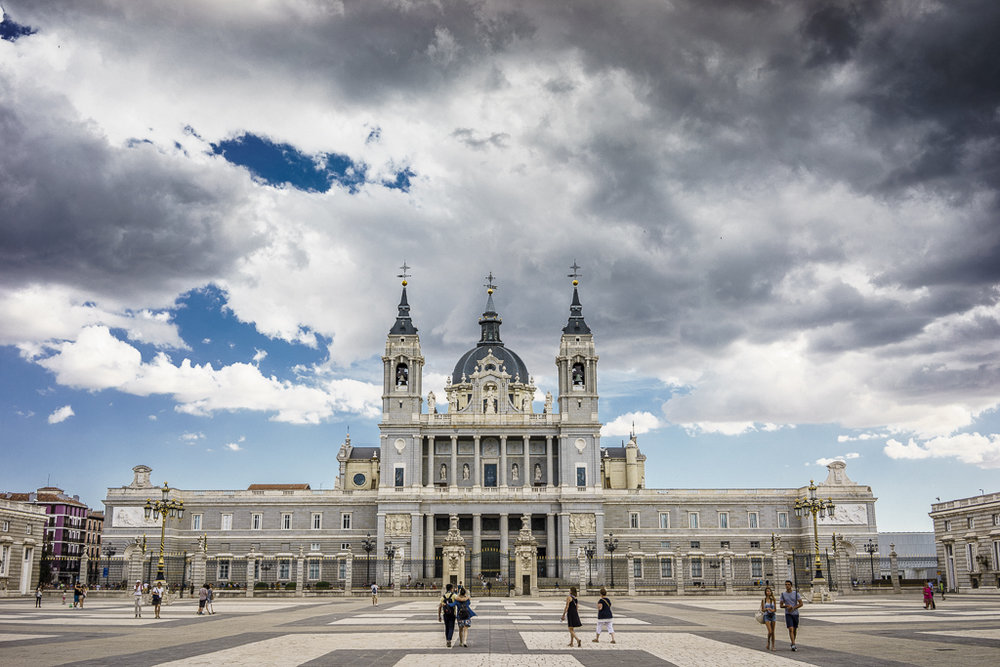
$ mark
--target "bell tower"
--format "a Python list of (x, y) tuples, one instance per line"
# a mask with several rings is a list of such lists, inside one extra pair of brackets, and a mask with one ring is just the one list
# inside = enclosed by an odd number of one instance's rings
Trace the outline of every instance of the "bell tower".
[(406, 290), (409, 267), (404, 262), (401, 275), (397, 276), (402, 278), (402, 291), (396, 320), (387, 337), (385, 353), (382, 358), (384, 367), (383, 398), (383, 423), (418, 423), (422, 405), (422, 369), (424, 361), (421, 352), (417, 328), (412, 324)]
[(589, 424), (598, 422), (597, 355), (591, 330), (584, 319), (578, 292), (579, 267), (575, 264), (571, 267), (574, 271), (568, 276), (573, 278), (573, 294), (568, 322), (564, 328), (560, 343), (560, 350), (556, 361), (558, 372), (559, 398), (558, 403), (562, 423)]

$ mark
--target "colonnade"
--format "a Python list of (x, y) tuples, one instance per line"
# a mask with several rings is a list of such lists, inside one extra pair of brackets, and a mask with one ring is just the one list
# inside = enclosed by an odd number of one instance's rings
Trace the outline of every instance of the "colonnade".
[[(502, 434), (495, 437), (499, 440), (499, 451), (497, 456), (484, 457), (492, 461), (497, 460), (499, 464), (497, 472), (496, 486), (502, 487), (513, 486), (544, 486), (551, 489), (554, 485), (554, 455), (553, 444), (554, 436), (549, 435), (545, 436), (545, 467), (543, 480), (537, 479), (531, 464), (530, 444), (531, 435), (511, 436)], [(436, 456), (435, 451), (436, 438), (432, 435), (420, 436), (421, 443), (427, 440), (427, 473), (423, 480), (423, 486), (433, 486), (437, 484), (445, 484), (449, 486), (458, 486), (460, 481), (467, 481), (459, 476), (458, 453), (459, 435), (450, 433), (450, 452), (446, 455)], [(473, 442), (473, 463), (468, 481), (470, 486), (484, 486), (482, 441), (484, 436), (477, 434), (472, 436)], [(509, 464), (517, 461), (508, 461), (507, 445), (508, 439), (519, 438), (523, 441), (522, 455), (512, 455), (520, 460), (519, 480), (508, 479)], [(446, 477), (442, 480), (439, 473), (439, 463), (446, 463)]]

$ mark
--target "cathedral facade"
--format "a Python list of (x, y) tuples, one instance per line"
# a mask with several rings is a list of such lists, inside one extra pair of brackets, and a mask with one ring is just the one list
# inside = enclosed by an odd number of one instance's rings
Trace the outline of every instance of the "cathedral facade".
[[(396, 316), (385, 341), (380, 445), (354, 447), (349, 436), (339, 449), (334, 489), (314, 490), (305, 485), (252, 484), (247, 490), (213, 491), (171, 489), (170, 496), (184, 500), (186, 516), (166, 527), (169, 552), (196, 551), (197, 543), (214, 565), (204, 575), (221, 583), (219, 562), (247, 560), (245, 581), (254, 581), (253, 563), (263, 555), (293, 563), (284, 574), (290, 578), (296, 562), (310, 571), (298, 578), (338, 579), (301, 563), (351, 555), (405, 554), (403, 576), (408, 583), (429, 583), (441, 576), (442, 549), (450, 529), (459, 531), (468, 550), (467, 580), (491, 580), (509, 577), (514, 538), (528, 527), (537, 545), (538, 581), (555, 584), (579, 581), (582, 553), (603, 581), (607, 544), (630, 556), (630, 576), (676, 582), (680, 591), (725, 577), (753, 581), (795, 575), (798, 567), (811, 577), (811, 560), (819, 541), (827, 557), (836, 552), (855, 557), (865, 540), (877, 538), (873, 490), (848, 479), (843, 461), (830, 463), (826, 480), (813, 487), (813, 494), (834, 501), (837, 510), (813, 523), (811, 516), (796, 517), (795, 502), (811, 493), (809, 488), (647, 489), (645, 481), (646, 458), (633, 435), (624, 446), (602, 447), (596, 343), (584, 316), (578, 285), (574, 279), (568, 319), (558, 339), (556, 396), (547, 393), (538, 413), (534, 379), (520, 356), (503, 342), (491, 277), (477, 343), (459, 358), (445, 386), (447, 407), (439, 411), (437, 397), (422, 388), (424, 362), (418, 332), (411, 317), (405, 279)], [(132, 484), (108, 490), (104, 542), (133, 548), (140, 535), (160, 526), (142, 515), (144, 499), (156, 491), (145, 466), (137, 466)], [(221, 574), (235, 572), (229, 563)]]

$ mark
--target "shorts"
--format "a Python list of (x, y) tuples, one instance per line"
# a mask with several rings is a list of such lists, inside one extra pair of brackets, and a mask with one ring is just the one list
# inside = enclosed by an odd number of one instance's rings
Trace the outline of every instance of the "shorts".
[(158, 596), (152, 596), (151, 603), (151, 604), (155, 606), (161, 604), (161, 598)]
[(763, 617), (764, 622), (772, 622), (772, 623), (776, 621), (776, 612), (764, 612)]
[(785, 615), (786, 628), (799, 628), (799, 613), (792, 614), (787, 612)]
[(199, 609), (201, 609), (205, 607), (207, 600), (201, 600), (200, 598), (199, 603)]
[(458, 627), (467, 627), (465, 628), (471, 627), (471, 619), (458, 619), (457, 622)]
[(603, 632), (607, 632), (614, 635), (613, 623), (613, 619), (602, 619), (597, 621), (596, 626), (596, 633), (599, 634)]

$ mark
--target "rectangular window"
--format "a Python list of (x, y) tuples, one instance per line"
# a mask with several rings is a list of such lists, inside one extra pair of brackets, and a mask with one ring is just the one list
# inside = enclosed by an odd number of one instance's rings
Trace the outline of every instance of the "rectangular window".
[(202, 529), (202, 520), (203, 514), (193, 514), (192, 517), (192, 530), (198, 531)]
[(760, 549), (760, 541), (750, 541), (750, 548), (753, 549)]
[(640, 516), (638, 512), (629, 512), (629, 522), (630, 528), (634, 528), (636, 529), (640, 528)]
[(310, 551), (320, 551), (321, 545), (317, 542), (312, 542), (310, 546)]
[(7, 576), (10, 557), (10, 546), (6, 545), (0, 545), (0, 576)]
[(661, 558), (660, 561), (661, 578), (672, 578), (673, 574), (672, 559), (670, 558)]
[(993, 569), (996, 571), (1000, 570), (1000, 541), (993, 541), (993, 562), (994, 560)]
[(971, 543), (966, 543), (966, 550), (967, 570), (970, 572), (974, 571), (974, 545)]
[(992, 516), (992, 520), (993, 526), (1000, 526), (1000, 514), (993, 514)]
[(729, 516), (728, 512), (720, 512), (718, 516), (719, 526), (720, 529), (729, 529)]
[(633, 574), (636, 579), (641, 579), (643, 575), (642, 574), (642, 560), (638, 558), (633, 560)]
[(758, 512), (748, 512), (748, 527), (753, 529), (759, 527), (758, 516)]
[(689, 525), (689, 529), (699, 529), (699, 517), (698, 513), (694, 512), (688, 513)]
[(671, 543), (670, 541), (661, 541), (660, 544), (661, 549), (668, 550), (670, 549)]
[(31, 535), (32, 533), (32, 526), (33, 525), (29, 524), (26, 527), (25, 534), (27, 535)]
[(292, 514), (288, 513), (283, 513), (281, 519), (281, 526), (282, 530), (290, 530), (292, 525)]
[(2, 532), (9, 532), (9, 528), (10, 524), (9, 521), (3, 521), (2, 524)]
[(661, 529), (670, 529), (670, 517), (669, 513), (659, 513), (659, 525)]
[(974, 527), (974, 521), (973, 517), (967, 517), (967, 528), (969, 529), (973, 529)]
[(253, 513), (251, 516), (251, 530), (261, 530), (263, 521), (262, 520), (262, 514), (258, 513)]
[(278, 565), (278, 580), (286, 580), (290, 579), (291, 573), (291, 561), (287, 559), (280, 559)]
[(322, 527), (322, 513), (312, 513), (311, 525), (313, 530), (320, 530)]
[(690, 544), (690, 548), (693, 549), (700, 549), (700, 541), (691, 541)]
[(318, 580), (320, 577), (320, 561), (316, 559), (308, 560), (308, 578), (311, 580)]
[(576, 472), (577, 487), (586, 487), (586, 465), (577, 465)]
[(777, 512), (777, 520), (778, 528), (788, 528), (788, 512)]
[(720, 549), (726, 551), (730, 550), (730, 541), (721, 541), (720, 544)]
[(395, 487), (404, 487), (404, 467), (395, 467), (395, 476), (394, 483)]
[(232, 530), (232, 522), (233, 514), (221, 514), (221, 521), (220, 530), (225, 531)]
[(700, 557), (696, 557), (691, 559), (691, 563), (690, 567), (691, 571), (691, 578), (701, 578), (703, 575), (702, 559)]
[(350, 543), (341, 543), (341, 549), (342, 551), (346, 551), (350, 550)]
[(951, 521), (949, 520), (944, 520), (944, 530), (947, 532), (951, 531)]
[(218, 560), (218, 580), (228, 580), (230, 576), (230, 560)]
[(346, 578), (346, 560), (342, 559), (337, 563), (339, 564), (338, 571), (338, 578), (342, 580)]
[(347, 530), (351, 529), (352, 523), (352, 514), (348, 513), (344, 513), (340, 516), (342, 516), (342, 529)]
[(751, 558), (751, 576), (755, 578), (759, 578), (763, 577), (763, 559), (759, 558)]

